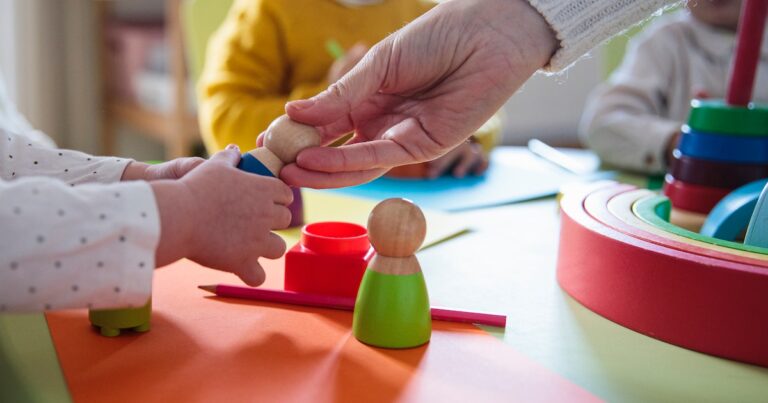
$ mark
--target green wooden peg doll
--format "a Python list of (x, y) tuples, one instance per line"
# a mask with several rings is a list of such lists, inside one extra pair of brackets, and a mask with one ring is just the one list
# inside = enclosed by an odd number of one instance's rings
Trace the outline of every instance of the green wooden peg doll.
[(353, 319), (353, 333), (359, 341), (374, 346), (388, 348), (409, 348), (423, 345), (429, 341), (431, 334), (430, 307), (426, 285), (418, 260), (414, 255), (424, 240), (426, 233), (426, 221), (420, 209), (410, 201), (403, 199), (387, 199), (378, 204), (369, 215), (368, 230), (370, 241), (377, 253), (370, 263), (365, 273), (358, 292)]

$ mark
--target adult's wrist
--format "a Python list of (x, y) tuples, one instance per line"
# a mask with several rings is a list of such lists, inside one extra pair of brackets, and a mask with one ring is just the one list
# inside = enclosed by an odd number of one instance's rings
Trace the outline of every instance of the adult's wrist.
[(517, 59), (512, 62), (524, 65), (525, 70), (537, 70), (548, 64), (550, 59), (559, 46), (559, 42), (554, 31), (541, 13), (531, 6), (527, 0), (473, 0), (476, 7), (480, 8), (480, 21), (499, 33), (511, 46), (510, 50), (516, 53)]

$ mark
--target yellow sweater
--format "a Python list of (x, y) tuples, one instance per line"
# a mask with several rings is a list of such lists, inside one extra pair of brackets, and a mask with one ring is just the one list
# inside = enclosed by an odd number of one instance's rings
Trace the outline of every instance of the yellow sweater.
[(256, 138), (272, 120), (284, 113), (286, 101), (311, 97), (327, 88), (326, 76), (334, 60), (325, 48), (328, 40), (335, 40), (346, 50), (359, 41), (371, 46), (428, 10), (434, 3), (417, 0), (386, 0), (377, 4), (358, 7), (345, 6), (333, 0), (236, 0), (225, 21), (209, 42), (206, 58), (206, 64), (199, 83), (200, 123), (208, 152), (218, 151), (230, 143), (238, 144), (243, 150), (254, 149)]

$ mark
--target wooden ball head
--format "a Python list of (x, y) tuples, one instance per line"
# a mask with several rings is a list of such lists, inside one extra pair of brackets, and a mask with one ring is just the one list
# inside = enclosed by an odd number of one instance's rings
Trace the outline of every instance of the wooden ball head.
[(321, 136), (314, 127), (306, 125), (293, 121), (286, 115), (282, 115), (271, 123), (265, 132), (264, 141), (264, 146), (251, 151), (248, 153), (262, 164), (275, 177), (279, 177), (279, 173), (285, 165), (295, 162), (298, 154), (301, 150), (312, 147), (321, 145)]
[(391, 257), (406, 257), (414, 255), (426, 237), (426, 220), (421, 210), (413, 203), (405, 199), (394, 198), (381, 201), (370, 213), (368, 221), (368, 230), (371, 243), (379, 255)]

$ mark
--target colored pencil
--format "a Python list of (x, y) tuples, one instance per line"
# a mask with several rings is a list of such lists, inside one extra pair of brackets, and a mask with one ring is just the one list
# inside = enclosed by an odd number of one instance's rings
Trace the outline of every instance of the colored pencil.
[[(217, 296), (246, 299), (278, 303), (352, 311), (355, 303), (353, 298), (323, 295), (317, 295), (280, 290), (231, 285), (217, 284), (219, 285), (202, 285), (197, 288), (216, 294)], [(500, 327), (506, 327), (506, 315), (483, 312), (473, 312), (435, 307), (431, 307), (431, 313), (433, 320), (476, 324)]]

